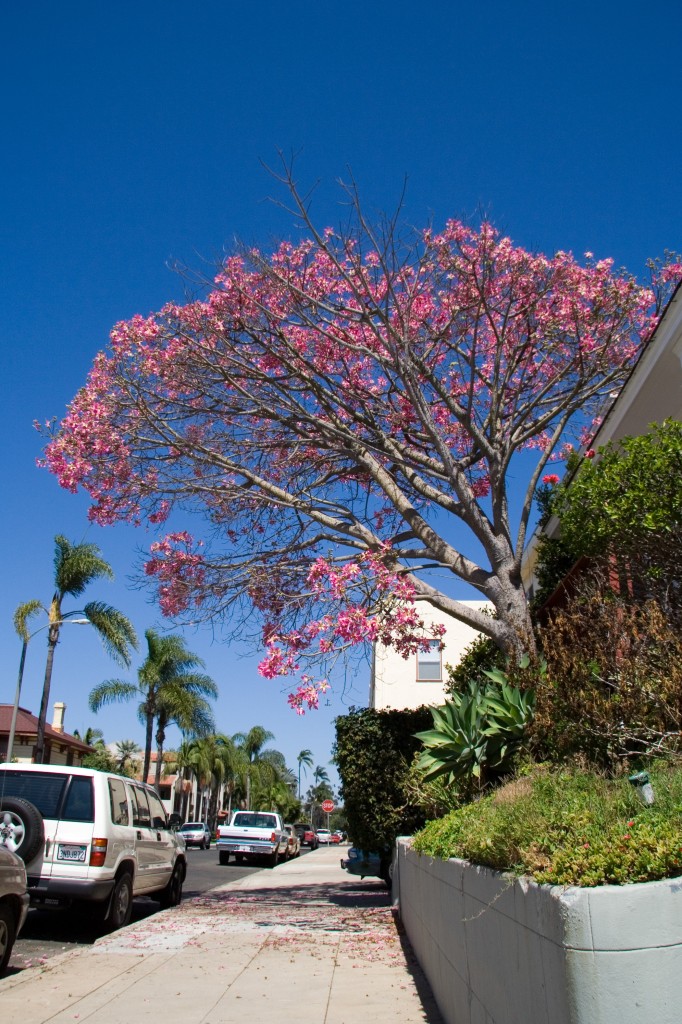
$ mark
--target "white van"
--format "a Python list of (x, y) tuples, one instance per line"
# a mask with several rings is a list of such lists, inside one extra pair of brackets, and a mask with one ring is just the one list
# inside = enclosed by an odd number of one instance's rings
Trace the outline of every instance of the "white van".
[(0, 763), (0, 842), (21, 857), (26, 865), (28, 890), (32, 905), (47, 907), (86, 904), (112, 931), (130, 922), (133, 896), (150, 895), (165, 907), (179, 904), (186, 871), (185, 842), (172, 827), (182, 819), (176, 815), (167, 816), (160, 798), (152, 787), (112, 773), (60, 765)]

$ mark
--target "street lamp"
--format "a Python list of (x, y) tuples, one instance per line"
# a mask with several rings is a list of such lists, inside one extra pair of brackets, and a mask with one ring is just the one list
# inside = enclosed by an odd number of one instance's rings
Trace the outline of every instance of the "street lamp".
[(13, 750), (20, 697), (23, 679), (23, 675), (28, 643), (38, 633), (52, 625), (61, 625), (69, 623), (74, 624), (91, 624), (89, 619), (85, 618), (65, 618), (55, 623), (49, 622), (38, 628), (31, 634), (23, 639), (17, 684), (8, 741), (7, 752), (7, 762), (11, 761)]

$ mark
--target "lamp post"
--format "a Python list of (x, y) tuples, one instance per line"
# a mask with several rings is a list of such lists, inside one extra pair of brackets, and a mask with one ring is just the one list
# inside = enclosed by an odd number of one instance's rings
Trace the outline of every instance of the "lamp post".
[[(48, 622), (23, 639), (22, 648), (15, 696), (7, 748), (7, 762), (11, 761), (13, 750), (19, 704), (23, 679), (24, 668), (27, 650), (29, 641), (38, 633), (54, 624)], [(90, 624), (90, 620), (86, 618), (65, 618), (56, 623), (60, 626), (67, 623), (78, 624)]]

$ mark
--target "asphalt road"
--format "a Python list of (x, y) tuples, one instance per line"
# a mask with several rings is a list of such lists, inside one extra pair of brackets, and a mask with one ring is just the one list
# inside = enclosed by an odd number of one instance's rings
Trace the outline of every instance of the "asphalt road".
[[(42, 911), (31, 909), (21, 935), (16, 941), (7, 973), (9, 975), (46, 961), (51, 957), (79, 946), (91, 944), (103, 933), (85, 919), (81, 919), (68, 911)], [(184, 898), (195, 896), (230, 881), (234, 881), (260, 870), (271, 870), (260, 866), (238, 866), (231, 861), (228, 865), (220, 866), (215, 846), (208, 850), (187, 849), (188, 868), (183, 893)], [(148, 898), (141, 898), (134, 901), (132, 921), (136, 922), (159, 911), (158, 903)], [(308, 851), (302, 850), (303, 855)]]

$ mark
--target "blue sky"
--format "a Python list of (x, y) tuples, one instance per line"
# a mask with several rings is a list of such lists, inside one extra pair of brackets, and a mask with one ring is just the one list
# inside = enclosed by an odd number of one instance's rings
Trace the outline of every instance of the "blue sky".
[[(291, 217), (267, 197), (283, 197), (261, 164), (276, 164), (277, 149), (296, 154), (300, 182), (319, 182), (313, 209), (319, 222), (336, 224), (343, 216), (335, 181), (352, 170), (369, 210), (393, 210), (407, 177), (404, 219), (414, 225), (485, 214), (520, 244), (540, 251), (591, 251), (641, 274), (646, 258), (682, 246), (681, 147), (678, 108), (680, 5), (619, 2), (557, 4), (358, 2), (181, 3), (173, 0), (107, 4), (29, 1), (3, 10), (0, 38), (4, 153), (0, 162), (2, 293), (3, 572), (0, 593), (0, 701), (12, 702), (20, 650), (10, 619), (17, 604), (35, 596), (49, 602), (54, 534), (97, 542), (116, 570), (117, 582), (92, 592), (129, 612), (139, 632), (160, 622), (144, 594), (126, 586), (137, 552), (151, 539), (140, 531), (87, 527), (85, 498), (66, 495), (49, 475), (34, 466), (42, 444), (31, 422), (62, 415), (113, 323), (182, 295), (182, 282), (168, 267), (177, 261), (205, 271), (236, 237), (265, 246), (295, 230)], [(216, 715), (219, 729), (232, 733), (258, 723), (270, 729), (291, 763), (300, 749), (311, 748), (317, 764), (329, 761), (334, 716), (367, 699), (366, 673), (333, 691), (329, 705), (300, 719), (288, 710), (276, 684), (258, 678), (255, 663), (206, 631), (186, 636), (222, 689)], [(66, 628), (56, 657), (51, 699), (67, 702), (67, 729), (100, 726), (108, 740), (143, 737), (132, 708), (121, 706), (95, 717), (86, 710), (90, 687), (121, 672), (102, 655), (88, 628)], [(43, 631), (30, 644), (22, 704), (37, 712), (45, 652)]]

